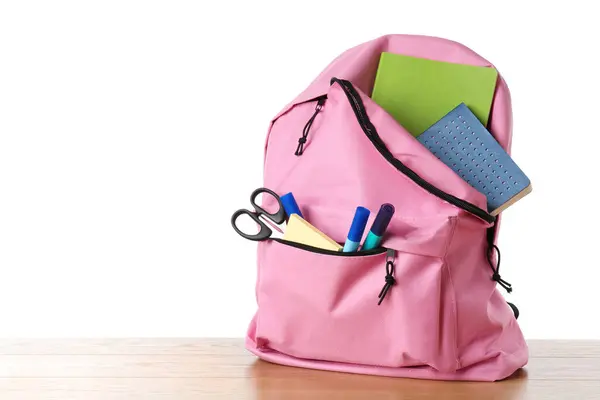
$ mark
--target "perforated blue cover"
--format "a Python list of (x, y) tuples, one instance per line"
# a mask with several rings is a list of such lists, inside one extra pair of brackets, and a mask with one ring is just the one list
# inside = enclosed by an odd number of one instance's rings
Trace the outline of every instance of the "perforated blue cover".
[(461, 104), (416, 138), (437, 157), (468, 183), (486, 196), (487, 200), (488, 211), (491, 212), (505, 203), (529, 186), (530, 182), (528, 178), (464, 103)]

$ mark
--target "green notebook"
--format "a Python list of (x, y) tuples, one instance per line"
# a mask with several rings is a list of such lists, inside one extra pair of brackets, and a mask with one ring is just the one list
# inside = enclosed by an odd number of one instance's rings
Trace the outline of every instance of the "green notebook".
[(487, 124), (497, 80), (497, 71), (493, 68), (450, 63), (382, 52), (371, 98), (389, 113), (414, 136), (418, 136), (443, 117), (460, 103), (465, 103), (485, 127)]

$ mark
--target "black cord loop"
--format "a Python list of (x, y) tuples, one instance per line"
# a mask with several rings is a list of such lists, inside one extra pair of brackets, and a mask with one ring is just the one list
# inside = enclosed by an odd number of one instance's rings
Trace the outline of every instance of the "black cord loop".
[(317, 115), (321, 110), (325, 100), (322, 98), (318, 100), (314, 113), (303, 128), (302, 136), (298, 140), (298, 145), (294, 155), (301, 156), (304, 151), (304, 144), (306, 143), (308, 134), (309, 134), (311, 127)]
[(386, 263), (386, 269), (385, 284), (379, 294), (379, 300), (378, 305), (380, 305), (393, 285), (395, 285), (396, 281), (393, 275), (394, 273), (394, 265), (392, 260), (388, 260)]
[[(487, 256), (488, 262), (493, 273), (492, 276), (492, 280), (498, 283), (502, 287), (509, 293), (513, 292), (512, 291), (512, 285), (503, 279), (501, 277), (499, 270), (500, 266), (501, 256), (499, 248), (495, 244), (491, 243), (489, 249), (488, 247), (488, 252)], [(495, 268), (493, 261), (494, 250), (497, 255), (497, 262)]]

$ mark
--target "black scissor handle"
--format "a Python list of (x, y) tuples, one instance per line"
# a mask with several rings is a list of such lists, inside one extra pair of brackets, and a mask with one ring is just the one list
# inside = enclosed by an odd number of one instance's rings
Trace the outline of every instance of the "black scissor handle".
[[(240, 235), (246, 239), (256, 241), (260, 241), (268, 239), (271, 235), (272, 231), (264, 222), (259, 219), (259, 214), (244, 209), (240, 209), (233, 213), (231, 220), (231, 223), (235, 231)], [(239, 216), (246, 214), (260, 226), (260, 231), (256, 234), (250, 235), (244, 232), (237, 227), (236, 222)]]
[[(265, 215), (270, 219), (277, 224), (282, 224), (286, 219), (286, 215), (285, 210), (281, 201), (279, 197), (276, 193), (271, 190), (267, 188), (258, 188), (251, 194), (250, 201), (252, 205), (256, 210), (258, 215)], [(274, 213), (269, 213), (261, 207), (257, 205), (255, 201), (257, 196), (262, 193), (266, 193), (271, 195), (275, 199), (278, 204), (278, 210)]]

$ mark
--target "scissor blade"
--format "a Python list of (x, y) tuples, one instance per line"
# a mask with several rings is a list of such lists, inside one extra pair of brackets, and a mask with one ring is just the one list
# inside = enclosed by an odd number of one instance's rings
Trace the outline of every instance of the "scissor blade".
[(265, 217), (261, 215), (259, 218), (261, 218), (262, 221), (266, 223), (277, 232), (282, 235), (284, 234), (284, 230), (286, 227), (286, 226), (285, 222), (280, 225), (276, 224), (268, 218)]

